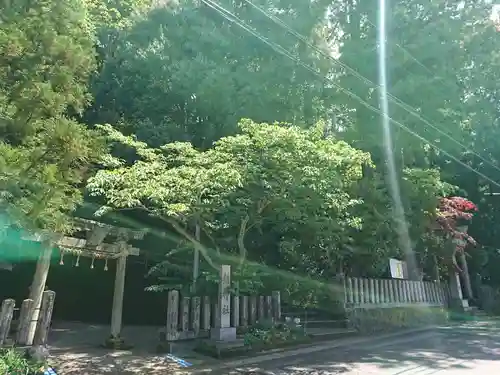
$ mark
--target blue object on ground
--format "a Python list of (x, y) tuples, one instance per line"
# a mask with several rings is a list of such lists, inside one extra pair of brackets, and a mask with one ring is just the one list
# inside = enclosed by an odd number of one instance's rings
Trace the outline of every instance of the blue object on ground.
[(171, 354), (168, 354), (164, 357), (178, 364), (182, 367), (188, 367), (192, 366), (192, 364), (182, 359)]
[(43, 375), (57, 375), (56, 371), (53, 368), (49, 367), (44, 371)]

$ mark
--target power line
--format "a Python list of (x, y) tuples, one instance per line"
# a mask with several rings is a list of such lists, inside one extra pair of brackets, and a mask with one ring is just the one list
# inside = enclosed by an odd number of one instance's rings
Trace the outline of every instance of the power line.
[[(201, 0), (201, 2), (219, 13), (230, 22), (234, 23), (249, 33), (256, 37), (275, 51), (290, 59), (296, 63), (320, 78), (327, 81), (339, 90), (357, 101), (368, 109), (383, 116), (381, 111), (365, 101), (357, 95), (339, 85), (332, 80), (326, 77), (324, 77), (316, 70), (310, 66), (304, 63), (297, 58), (291, 55), (288, 51), (278, 44), (270, 41), (256, 31), (252, 29), (234, 14), (211, 0)], [(489, 177), (463, 162), (459, 159), (448, 152), (435, 145), (435, 144), (398, 121), (388, 116), (389, 121), (401, 128), (422, 141), (427, 143), (467, 169), (475, 173), (487, 181), (500, 188), (500, 184)]]
[[(295, 30), (279, 18), (271, 14), (261, 7), (253, 3), (249, 0), (243, 0), (248, 4), (263, 14), (272, 21), (285, 29), (301, 41), (314, 50), (342, 67), (357, 78), (366, 83), (377, 88), (380, 86), (370, 80), (357, 72), (357, 71), (341, 61), (327, 54), (309, 41), (306, 37)], [(449, 139), (460, 147), (500, 172), (500, 168), (463, 144), (416, 112), (418, 110), (403, 101), (392, 94), (388, 93), (388, 97), (397, 105), (431, 128), (432, 128)], [(414, 60), (426, 69), (426, 67), (412, 56)], [(376, 27), (370, 20), (366, 21)]]

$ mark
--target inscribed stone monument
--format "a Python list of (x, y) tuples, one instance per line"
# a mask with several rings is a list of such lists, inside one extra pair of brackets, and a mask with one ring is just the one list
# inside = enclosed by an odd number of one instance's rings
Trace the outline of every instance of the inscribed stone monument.
[(215, 319), (217, 325), (210, 330), (210, 338), (219, 341), (230, 341), (236, 339), (236, 327), (230, 327), (231, 319), (231, 297), (229, 291), (231, 283), (231, 269), (230, 265), (220, 265), (220, 280), (218, 298), (218, 309), (216, 313), (219, 319)]

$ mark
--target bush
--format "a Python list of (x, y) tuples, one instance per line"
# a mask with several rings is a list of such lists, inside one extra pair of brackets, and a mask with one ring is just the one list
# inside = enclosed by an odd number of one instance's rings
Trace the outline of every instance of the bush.
[(4, 375), (35, 375), (40, 373), (45, 364), (41, 362), (34, 362), (29, 360), (20, 352), (13, 349), (0, 349), (0, 374)]
[(258, 323), (249, 328), (244, 335), (244, 342), (246, 346), (255, 347), (270, 347), (274, 345), (278, 345), (289, 342), (294, 343), (308, 337), (300, 326), (287, 322), (283, 322), (275, 323), (266, 321), (268, 322), (264, 322)]

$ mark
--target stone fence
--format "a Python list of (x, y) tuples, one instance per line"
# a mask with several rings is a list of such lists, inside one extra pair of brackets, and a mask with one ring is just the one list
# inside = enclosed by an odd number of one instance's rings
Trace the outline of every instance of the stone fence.
[(392, 328), (411, 327), (445, 322), (447, 318), (446, 306), (448, 306), (449, 294), (448, 285), (431, 282), (394, 279), (377, 279), (351, 278), (347, 277), (345, 281), (345, 308), (348, 325), (352, 328), (362, 331), (370, 331), (387, 330)]
[(346, 307), (363, 307), (367, 308), (374, 307), (393, 307), (397, 305), (420, 304), (442, 306), (446, 305), (447, 301), (447, 286), (432, 282), (418, 281), (395, 279), (375, 279), (353, 278), (348, 277), (345, 281), (345, 299)]
[(167, 317), (166, 330), (161, 332), (161, 341), (171, 341), (209, 337), (211, 328), (226, 327), (225, 321), (229, 321), (229, 327), (242, 328), (250, 326), (258, 321), (267, 320), (279, 321), (281, 317), (281, 309), (280, 292), (276, 291), (269, 296), (230, 296), (229, 303), (221, 306), (221, 298), (199, 297), (181, 297), (178, 291), (168, 291)]
[[(0, 310), (0, 347), (7, 345), (18, 345), (22, 346), (27, 344), (33, 308), (33, 300), (29, 299), (25, 299), (22, 303), (20, 309), (16, 308), (14, 299), (7, 299), (2, 302)], [(35, 330), (34, 344), (39, 345), (43, 345), (47, 343), (48, 334), (50, 329), (52, 314), (55, 298), (55, 292), (51, 291), (44, 291)], [(14, 319), (15, 312), (19, 312), (19, 315)]]

